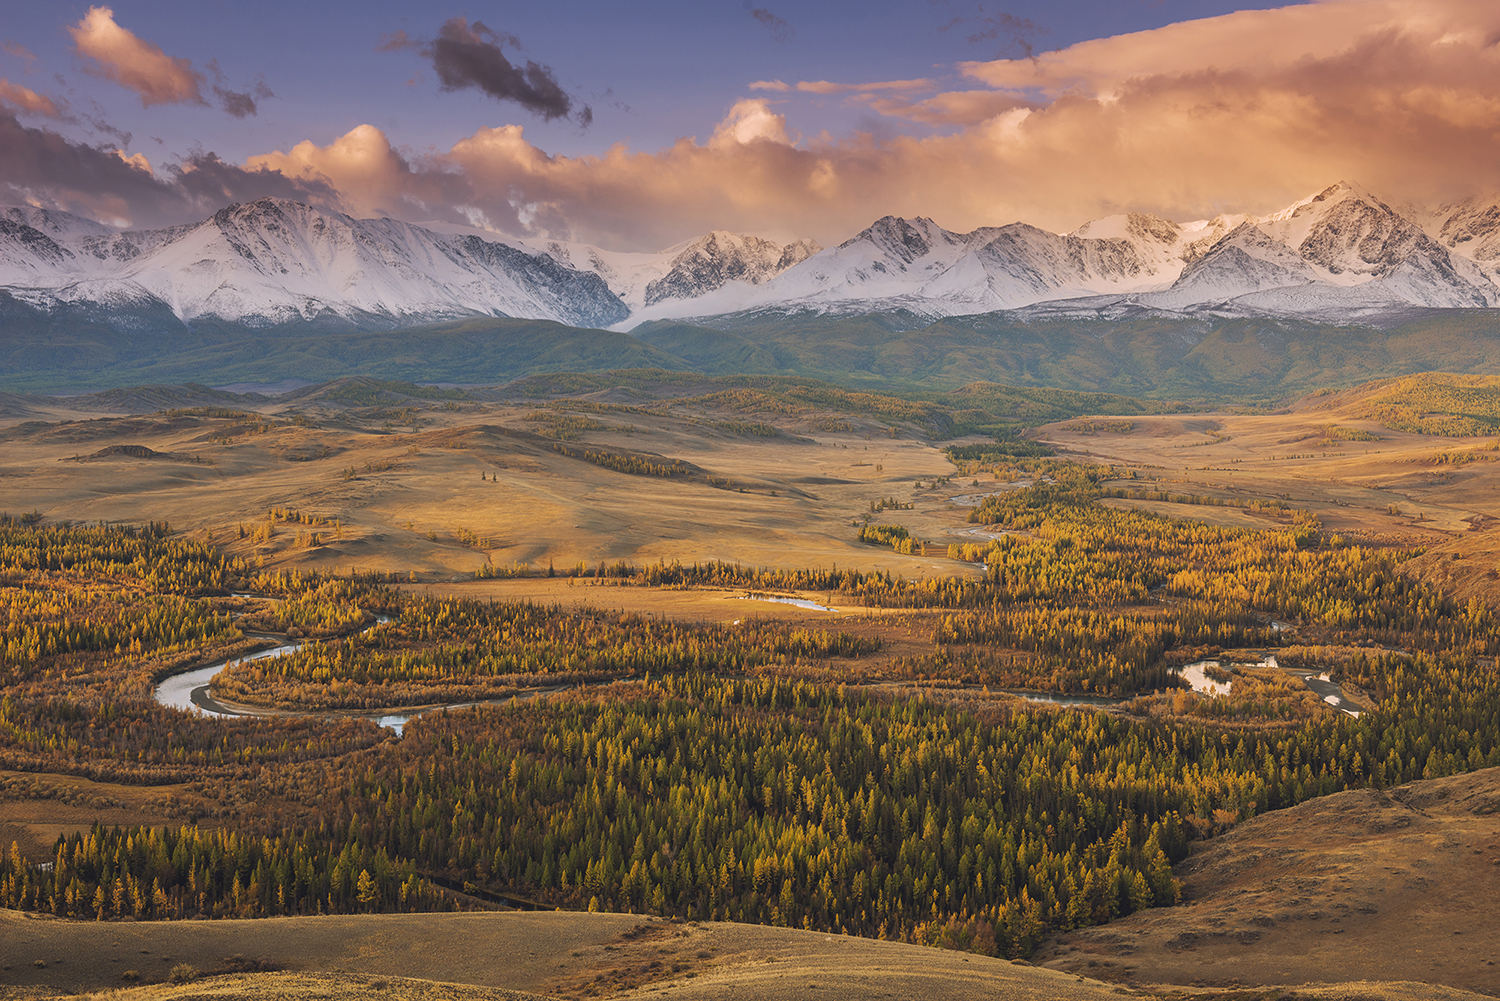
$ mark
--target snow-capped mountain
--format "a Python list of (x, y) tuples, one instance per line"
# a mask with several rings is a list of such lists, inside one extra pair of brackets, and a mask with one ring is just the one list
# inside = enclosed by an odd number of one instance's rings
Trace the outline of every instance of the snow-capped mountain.
[(604, 326), (624, 320), (630, 312), (598, 275), (563, 266), (551, 258), (474, 235), (446, 235), (391, 219), (361, 220), (278, 198), (227, 207), (200, 224), (150, 231), (115, 231), (68, 215), (13, 208), (0, 215), (0, 289), (33, 306), (86, 305), (97, 310), (138, 309), (150, 303), (164, 304), (182, 321), (211, 316), (255, 327), (334, 317), (359, 324), (397, 326), (477, 315), (498, 315), (553, 319), (579, 326)]
[(666, 272), (645, 287), (644, 305), (651, 306), (670, 299), (694, 299), (720, 289), (731, 281), (759, 285), (822, 250), (815, 242), (808, 240), (797, 241), (785, 246), (753, 236), (741, 236), (721, 231), (714, 231), (684, 249), (670, 261)]
[(754, 288), (822, 250), (815, 241), (804, 239), (783, 245), (758, 237), (713, 231), (701, 238), (657, 253), (614, 252), (583, 244), (560, 241), (522, 241), (519, 245), (534, 253), (545, 253), (563, 265), (599, 275), (631, 310), (630, 326), (647, 319), (736, 310), (752, 299)]
[[(1054, 234), (1020, 223), (957, 235), (926, 219), (883, 218), (857, 236), (792, 268), (765, 284), (743, 308), (788, 308), (835, 312), (868, 312), (902, 309), (931, 317), (1020, 309), (1045, 304), (1095, 311), (1120, 303), (1172, 311), (1287, 314), (1340, 318), (1411, 306), (1444, 308), (1500, 306), (1500, 290), (1491, 276), (1500, 271), (1500, 205), (1466, 203), (1426, 222), (1399, 213), (1354, 186), (1342, 182), (1267, 217), (1225, 216), (1181, 224), (1135, 212), (1094, 221), (1068, 234)], [(1442, 245), (1444, 236), (1451, 247), (1472, 247), (1479, 261)]]
[(28, 207), (0, 209), (0, 298), (43, 310), (80, 309), (99, 315), (173, 315), (185, 322), (208, 316), (255, 327), (336, 318), (353, 325), (394, 327), (476, 315), (501, 315), (627, 329), (648, 320), (773, 310), (847, 314), (902, 310), (930, 318), (1021, 309), (1098, 316), (1124, 309), (1238, 315), (1288, 315), (1350, 322), (1410, 308), (1500, 307), (1500, 198), (1481, 198), (1433, 209), (1393, 208), (1354, 185), (1341, 182), (1267, 216), (1234, 215), (1181, 223), (1138, 212), (1109, 216), (1060, 235), (1022, 223), (955, 234), (927, 219), (885, 218), (828, 250), (808, 240), (785, 243), (720, 231), (657, 253), (625, 253), (564, 241), (504, 240), (486, 231), (355, 218), (275, 198), (230, 207), (199, 223), (149, 231), (121, 231), (63, 213)]

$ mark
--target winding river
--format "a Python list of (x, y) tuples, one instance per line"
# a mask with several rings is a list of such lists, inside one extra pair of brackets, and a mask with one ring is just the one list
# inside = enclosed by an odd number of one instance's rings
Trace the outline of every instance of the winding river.
[[(318, 716), (367, 719), (400, 735), (408, 721), (430, 712), (484, 705), (500, 705), (569, 689), (571, 684), (531, 690), (504, 698), (416, 707), (394, 712), (361, 713), (275, 710), (225, 703), (214, 698), (210, 691), (212, 678), (228, 667), (251, 661), (281, 656), (298, 650), (304, 643), (266, 635), (246, 634), (278, 645), (253, 653), (233, 657), (165, 679), (154, 689), (154, 698), (160, 704), (181, 710), (224, 716)], [(1279, 667), (1273, 654), (1265, 653), (1259, 667), (1275, 667), (1300, 679), (1329, 705), (1356, 718), (1361, 712), (1326, 672)], [(1096, 696), (1070, 695), (1020, 690), (1006, 690), (1028, 701), (1062, 706), (1104, 708), (1120, 704), (1121, 700)], [(1213, 696), (1229, 693), (1231, 682), (1207, 679), (1203, 668), (1221, 666), (1217, 659), (1187, 665), (1177, 671), (1199, 693)], [(833, 610), (804, 599), (749, 593), (738, 598), (789, 604), (806, 609)], [(360, 631), (360, 635), (392, 620), (378, 615), (374, 623)]]
[[(276, 657), (296, 651), (303, 643), (290, 641), (254, 653), (238, 656), (167, 678), (155, 688), (154, 697), (158, 703), (184, 711), (194, 711), (223, 716), (263, 716), (308, 715), (337, 717), (350, 716), (370, 720), (400, 735), (406, 722), (418, 715), (439, 709), (456, 708), (479, 704), (475, 702), (416, 708), (400, 714), (363, 714), (308, 712), (290, 712), (228, 704), (215, 699), (210, 692), (211, 680), (224, 669), (243, 663)], [(358, 633), (367, 633), (380, 625), (392, 621), (389, 617), (377, 616), (374, 623)], [(248, 634), (252, 638), (278, 641), (278, 637)]]
[[(182, 710), (225, 716), (312, 716), (365, 719), (392, 730), (400, 737), (407, 722), (425, 713), (483, 705), (499, 705), (568, 689), (572, 685), (562, 685), (525, 691), (516, 695), (494, 700), (474, 700), (457, 703), (414, 707), (394, 712), (359, 713), (265, 709), (221, 702), (210, 694), (211, 681), (221, 670), (241, 663), (283, 655), (299, 649), (302, 643), (290, 642), (251, 654), (231, 658), (166, 679), (155, 689), (154, 696), (159, 703)], [(380, 616), (376, 622), (360, 632), (366, 632), (391, 619)]]

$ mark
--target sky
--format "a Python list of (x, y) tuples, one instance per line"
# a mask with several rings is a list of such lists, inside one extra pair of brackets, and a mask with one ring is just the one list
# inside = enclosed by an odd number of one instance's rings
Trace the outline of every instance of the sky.
[(1285, 5), (1208, 0), (1058, 0), (1054, 2), (694, 0), (456, 4), (125, 0), (107, 5), (0, 3), (0, 203), (42, 205), (122, 226), (147, 227), (195, 221), (234, 201), (286, 196), (357, 216), (475, 225), (507, 236), (577, 240), (617, 250), (656, 251), (716, 229), (837, 244), (884, 215), (926, 216), (954, 231), (1022, 221), (1060, 232), (1119, 211), (1145, 211), (1182, 221), (1223, 213), (1272, 211), (1344, 179), (1393, 204), (1437, 204), (1500, 192), (1500, 5), (1491, 0), (1331, 0)]

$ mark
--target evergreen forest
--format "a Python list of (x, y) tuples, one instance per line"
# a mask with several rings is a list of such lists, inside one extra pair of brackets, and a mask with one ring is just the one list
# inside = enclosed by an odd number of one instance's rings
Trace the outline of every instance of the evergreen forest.
[[(909, 579), (883, 572), (757, 569), (722, 563), (572, 568), (590, 601), (582, 607), (421, 596), (376, 577), (268, 571), (158, 524), (129, 528), (0, 520), (0, 768), (180, 789), (167, 827), (96, 828), (61, 837), (45, 857), (0, 851), (0, 906), (86, 920), (409, 911), (510, 906), (626, 911), (838, 931), (1025, 958), (1048, 931), (1091, 925), (1179, 900), (1172, 869), (1194, 840), (1313, 797), (1500, 765), (1500, 625), (1485, 605), (1459, 602), (1402, 573), (1414, 550), (1345, 541), (1288, 506), (1264, 529), (1219, 527), (1137, 511), (1100, 485), (1117, 473), (1014, 452), (954, 455), (954, 463), (1021, 463), (1033, 485), (990, 497), (970, 515), (996, 538), (947, 555), (985, 566), (983, 576)], [(699, 624), (611, 610), (619, 587), (816, 591), (860, 612), (815, 629), (767, 616)], [(214, 679), (213, 697), (287, 715), (221, 717), (166, 708), (152, 694), (164, 678), (275, 643), (266, 634), (302, 640), (290, 654), (235, 665)], [(1357, 716), (1332, 708), (1266, 658), (1327, 673), (1366, 705)], [(1191, 691), (1177, 668), (1217, 658), (1231, 690), (1215, 698)], [(373, 721), (380, 713), (464, 703), (414, 716), (399, 735)], [(870, 544), (921, 546), (903, 530), (866, 525)], [(631, 457), (626, 472), (673, 476), (677, 470)], [(1046, 705), (1025, 694), (1090, 697), (1095, 705)]]

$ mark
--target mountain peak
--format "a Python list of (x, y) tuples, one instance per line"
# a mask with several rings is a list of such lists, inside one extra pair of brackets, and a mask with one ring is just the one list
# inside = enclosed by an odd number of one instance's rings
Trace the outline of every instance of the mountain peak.
[(714, 230), (685, 248), (671, 260), (666, 273), (645, 285), (644, 306), (651, 306), (669, 299), (698, 299), (735, 281), (759, 286), (818, 251), (818, 245), (808, 239), (784, 246), (768, 239), (718, 230)]
[(1342, 318), (1402, 304), (1474, 308), (1500, 303), (1500, 199), (1473, 199), (1430, 211), (1404, 205), (1399, 212), (1353, 183), (1342, 180), (1267, 216), (1224, 216), (1180, 224), (1149, 213), (1126, 212), (1090, 221), (1070, 234), (1056, 234), (1022, 222), (953, 234), (927, 217), (884, 216), (828, 252), (809, 239), (785, 243), (717, 228), (663, 253), (633, 253), (554, 241), (532, 246), (457, 228), (430, 228), (388, 219), (362, 219), (288, 198), (267, 197), (227, 206), (207, 220), (158, 230), (122, 231), (35, 206), (0, 208), (0, 292), (47, 311), (90, 309), (128, 324), (130, 315), (210, 317), (253, 325), (326, 321), (383, 328), (477, 315), (507, 315), (593, 326), (748, 310), (793, 308), (838, 313), (899, 311), (932, 317), (1040, 307), (1097, 310), (1125, 300), (1134, 308)]
[(1176, 223), (1149, 213), (1131, 212), (1108, 216), (1093, 220), (1066, 235), (1089, 239), (1126, 239), (1139, 244), (1153, 243), (1170, 245), (1176, 243), (1181, 235), (1183, 227)]

